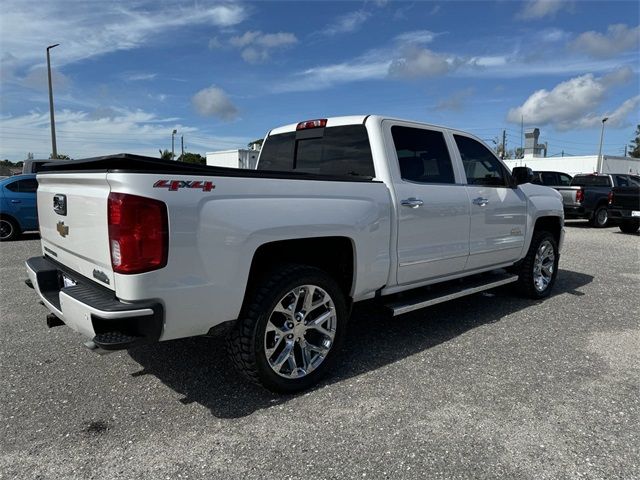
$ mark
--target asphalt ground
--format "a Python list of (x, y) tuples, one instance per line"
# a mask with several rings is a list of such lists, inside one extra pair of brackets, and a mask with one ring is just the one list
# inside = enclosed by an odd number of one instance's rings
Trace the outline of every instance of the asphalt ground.
[(639, 479), (640, 471), (640, 236), (622, 234), (615, 228), (592, 230), (582, 222), (569, 222), (554, 296), (540, 303), (520, 298), (507, 288), (462, 299), (392, 319), (375, 307), (360, 309), (350, 323), (348, 339), (337, 370), (319, 388), (297, 396), (276, 396), (249, 384), (236, 374), (225, 354), (223, 337), (178, 340), (100, 357), (84, 348), (81, 337), (64, 326), (49, 330), (35, 293), (24, 285), (24, 258), (39, 254), (38, 236), (0, 245), (0, 479), (132, 478), (309, 479), (340, 478), (408, 478)]

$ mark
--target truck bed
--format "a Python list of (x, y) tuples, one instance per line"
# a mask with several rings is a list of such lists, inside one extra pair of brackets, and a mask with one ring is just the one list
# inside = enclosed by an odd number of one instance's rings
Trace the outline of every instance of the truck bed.
[(45, 174), (49, 172), (63, 172), (72, 173), (76, 172), (115, 173), (157, 173), (181, 175), (195, 174), (202, 176), (261, 178), (273, 178), (280, 179), (355, 182), (369, 182), (374, 181), (372, 177), (353, 175), (328, 175), (302, 172), (258, 170), (243, 169), (192, 164), (125, 153), (75, 160), (53, 161), (40, 166), (39, 174)]

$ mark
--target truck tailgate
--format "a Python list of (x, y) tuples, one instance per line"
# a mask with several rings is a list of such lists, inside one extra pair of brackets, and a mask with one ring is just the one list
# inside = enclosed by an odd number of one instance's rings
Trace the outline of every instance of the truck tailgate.
[(110, 187), (106, 179), (107, 173), (70, 173), (48, 173), (38, 176), (39, 185), (37, 195), (38, 213), (42, 242), (43, 254), (56, 261), (71, 270), (99, 283), (103, 286), (114, 290), (114, 278), (111, 262), (108, 230), (107, 207)]
[(640, 210), (640, 189), (637, 187), (613, 187), (612, 192), (613, 202), (611, 206), (613, 208), (636, 211)]
[(576, 205), (580, 203), (576, 199), (576, 194), (580, 187), (557, 187), (556, 190), (562, 195), (563, 203), (566, 206)]

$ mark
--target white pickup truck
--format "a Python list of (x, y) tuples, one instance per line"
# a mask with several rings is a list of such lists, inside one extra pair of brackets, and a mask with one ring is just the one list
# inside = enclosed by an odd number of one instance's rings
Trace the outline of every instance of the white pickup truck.
[(266, 136), (256, 171), (191, 165), (124, 154), (45, 165), (38, 175), (38, 205), (43, 255), (26, 261), (29, 281), (51, 313), (47, 317), (49, 326), (65, 324), (88, 338), (87, 346), (104, 351), (130, 348), (139, 344), (207, 334), (222, 324), (229, 325), (229, 354), (247, 377), (274, 391), (291, 392), (310, 387), (331, 367), (341, 343), (353, 303), (374, 299), (395, 315), (513, 282), (523, 294), (536, 299), (548, 296), (554, 284), (564, 235), (562, 197), (552, 188), (531, 184), (531, 170), (519, 167), (512, 173), (478, 138), (457, 130), (379, 116), (351, 116), (307, 121), (274, 129)]

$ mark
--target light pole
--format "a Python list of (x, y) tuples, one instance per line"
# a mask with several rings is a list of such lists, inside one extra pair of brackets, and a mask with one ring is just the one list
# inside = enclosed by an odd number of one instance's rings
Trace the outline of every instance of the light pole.
[(174, 160), (175, 160), (174, 147), (174, 143), (175, 135), (177, 134), (177, 130), (175, 128), (172, 132), (172, 155), (171, 159)]
[(51, 135), (52, 147), (52, 155), (53, 159), (57, 159), (57, 154), (56, 137), (55, 128), (54, 107), (53, 102), (52, 79), (50, 61), (50, 49), (54, 48), (60, 44), (55, 44), (47, 47), (46, 50), (47, 61), (48, 77), (49, 100), (50, 112)]
[(602, 124), (600, 142), (598, 158), (597, 171), (599, 173), (603, 173), (601, 172), (602, 168), (602, 150), (603, 144), (604, 126), (609, 117), (606, 117), (602, 119)]

